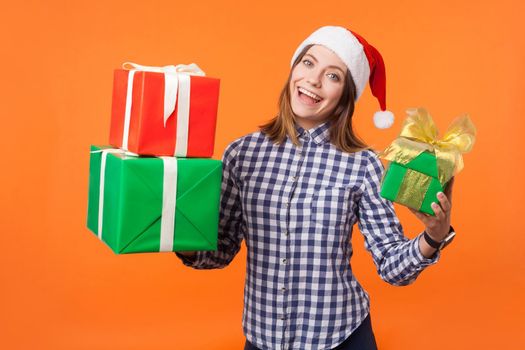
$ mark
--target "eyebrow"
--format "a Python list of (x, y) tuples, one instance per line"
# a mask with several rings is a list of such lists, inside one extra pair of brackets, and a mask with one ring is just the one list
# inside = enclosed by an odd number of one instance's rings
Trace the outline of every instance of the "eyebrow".
[[(340, 70), (344, 75), (344, 70), (342, 69), (338, 66), (333, 65), (329, 65), (328, 68), (334, 68)], [(311, 57), (317, 64), (318, 61), (316, 57), (309, 53), (308, 53), (303, 56), (307, 56)]]

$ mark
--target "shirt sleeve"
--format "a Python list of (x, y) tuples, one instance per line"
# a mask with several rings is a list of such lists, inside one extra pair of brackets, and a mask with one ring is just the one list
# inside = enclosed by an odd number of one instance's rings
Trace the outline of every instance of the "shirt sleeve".
[(419, 240), (422, 233), (411, 240), (404, 236), (402, 227), (397, 217), (392, 202), (380, 197), (380, 185), (384, 168), (377, 156), (371, 152), (366, 170), (363, 186), (364, 188), (358, 207), (358, 226), (365, 238), (365, 247), (372, 255), (377, 271), (381, 278), (392, 285), (401, 286), (411, 284), (426, 267), (436, 263), (439, 259), (439, 251), (431, 258), (427, 259), (421, 253), (419, 247)]
[(220, 200), (218, 234), (217, 251), (198, 251), (193, 257), (187, 257), (177, 253), (176, 254), (182, 261), (184, 265), (197, 269), (208, 269), (223, 268), (228, 265), (239, 251), (244, 237), (245, 229), (245, 224), (243, 220), (238, 177), (237, 178), (238, 164), (238, 154), (242, 142), (242, 138), (233, 141), (226, 149), (222, 159), (223, 165)]

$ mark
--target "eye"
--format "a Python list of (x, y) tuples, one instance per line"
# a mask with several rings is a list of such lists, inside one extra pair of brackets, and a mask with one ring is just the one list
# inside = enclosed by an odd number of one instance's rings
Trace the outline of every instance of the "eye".
[(312, 66), (313, 64), (309, 59), (305, 59), (301, 62), (305, 65), (308, 66)]
[(340, 81), (340, 79), (338, 75), (334, 73), (328, 73), (327, 75), (329, 78), (330, 79), (334, 81)]

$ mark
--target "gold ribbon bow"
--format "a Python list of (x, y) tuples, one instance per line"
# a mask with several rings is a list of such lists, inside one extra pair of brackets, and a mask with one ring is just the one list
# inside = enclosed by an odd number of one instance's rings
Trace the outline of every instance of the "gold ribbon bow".
[(408, 116), (403, 126), (399, 136), (385, 151), (380, 154), (381, 158), (402, 164), (406, 164), (415, 158), (424, 151), (428, 151), (435, 154), (437, 159), (438, 173), (438, 179), (443, 186), (450, 178), (462, 170), (464, 165), (462, 155), (462, 153), (467, 153), (472, 149), (476, 136), (476, 129), (468, 115), (464, 115), (454, 120), (447, 130), (443, 138), (438, 140), (438, 131), (431, 117), (424, 108), (413, 108), (406, 111)]

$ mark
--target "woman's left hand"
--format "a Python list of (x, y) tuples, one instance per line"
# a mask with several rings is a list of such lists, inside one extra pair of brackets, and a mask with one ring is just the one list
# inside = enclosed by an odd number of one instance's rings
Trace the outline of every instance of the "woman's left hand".
[(432, 239), (438, 242), (442, 241), (449, 233), (452, 202), (452, 190), (454, 182), (454, 177), (452, 177), (445, 188), (444, 193), (442, 192), (438, 193), (437, 197), (440, 203), (438, 204), (434, 202), (431, 206), (436, 216), (432, 216), (409, 208), (425, 226), (425, 230)]

